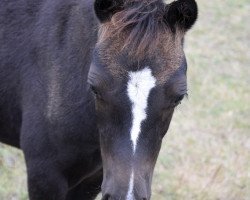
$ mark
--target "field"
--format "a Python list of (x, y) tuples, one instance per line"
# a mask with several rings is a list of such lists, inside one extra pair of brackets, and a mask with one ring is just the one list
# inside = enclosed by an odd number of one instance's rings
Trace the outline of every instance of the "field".
[[(185, 48), (189, 66), (188, 71), (189, 97), (177, 109), (168, 133), (164, 140), (155, 171), (152, 195), (152, 200), (250, 200), (250, 49), (250, 0), (215, 0), (211, 1), (203, 0), (198, 0), (200, 11), (199, 19), (193, 30), (188, 33)], [(25, 167), (22, 152), (4, 145), (0, 145), (0, 200), (27, 200)]]

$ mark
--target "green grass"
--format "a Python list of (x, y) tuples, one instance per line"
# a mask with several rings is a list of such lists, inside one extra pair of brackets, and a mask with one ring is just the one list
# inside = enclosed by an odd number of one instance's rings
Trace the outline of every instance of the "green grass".
[[(250, 14), (250, 0), (215, 0), (211, 1), (199, 0), (200, 13), (198, 22), (193, 29), (188, 33), (185, 46), (189, 66), (188, 70), (189, 98), (177, 109), (169, 131), (163, 142), (162, 149), (156, 166), (153, 184), (152, 200), (250, 200), (250, 49), (250, 28), (249, 24)], [(0, 145), (0, 200), (22, 200), (27, 199), (26, 186), (26, 176), (22, 153), (8, 146)]]
[(0, 144), (0, 199), (3, 200), (24, 200), (28, 199), (27, 195), (26, 176), (24, 162), (22, 153), (16, 149), (5, 146)]

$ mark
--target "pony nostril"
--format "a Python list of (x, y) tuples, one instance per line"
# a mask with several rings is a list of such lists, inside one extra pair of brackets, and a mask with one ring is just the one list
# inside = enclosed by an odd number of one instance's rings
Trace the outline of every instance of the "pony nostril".
[(111, 197), (111, 195), (109, 194), (105, 194), (102, 199), (103, 200), (112, 200)]

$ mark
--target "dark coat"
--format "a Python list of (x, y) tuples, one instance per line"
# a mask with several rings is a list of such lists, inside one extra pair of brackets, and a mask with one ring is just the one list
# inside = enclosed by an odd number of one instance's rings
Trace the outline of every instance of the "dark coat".
[[(38, 185), (45, 188), (49, 188), (50, 194), (40, 194), (29, 187), (30, 199), (51, 199), (52, 193), (62, 197), (67, 190), (57, 192), (58, 188), (53, 185), (61, 185), (60, 188), (72, 187), (82, 180), (90, 182), (89, 177), (95, 175), (98, 188), (94, 193), (99, 192), (102, 174), (101, 159), (97, 128), (95, 118), (94, 103), (87, 84), (87, 77), (93, 49), (97, 38), (97, 20), (94, 14), (93, 1), (89, 0), (80, 1), (74, 0), (0, 0), (0, 9), (0, 141), (20, 148), (24, 151), (27, 167), (29, 185)], [(47, 177), (48, 181), (40, 184), (41, 176)]]

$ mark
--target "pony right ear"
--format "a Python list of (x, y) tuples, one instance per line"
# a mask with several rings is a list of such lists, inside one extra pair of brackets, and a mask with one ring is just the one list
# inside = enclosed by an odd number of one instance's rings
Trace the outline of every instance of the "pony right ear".
[(113, 15), (117, 12), (121, 10), (122, 10), (123, 4), (123, 0), (95, 0), (94, 7), (96, 15), (100, 22), (103, 23), (110, 20)]
[(168, 24), (172, 27), (174, 27), (176, 25), (186, 31), (192, 27), (196, 20), (198, 16), (198, 8), (197, 4), (195, 0), (178, 0), (169, 4), (168, 7), (167, 12), (165, 16), (165, 19), (167, 23)]

